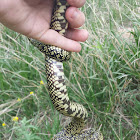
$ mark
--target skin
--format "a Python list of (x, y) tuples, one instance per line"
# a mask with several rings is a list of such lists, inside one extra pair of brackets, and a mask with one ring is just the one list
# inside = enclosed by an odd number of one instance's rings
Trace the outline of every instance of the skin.
[(67, 0), (70, 6), (67, 10), (66, 13), (66, 19), (68, 20), (69, 26), (66, 36), (66, 37), (59, 35), (56, 31), (49, 29), (50, 27), (51, 15), (53, 7), (53, 0), (0, 0), (0, 22), (4, 25), (13, 30), (24, 35), (35, 39), (46, 44), (49, 44), (57, 46), (61, 48), (69, 51), (78, 52), (81, 50), (81, 46), (79, 42), (84, 42), (88, 37), (88, 33), (86, 30), (78, 29), (76, 29), (80, 27), (84, 24), (85, 20), (85, 17), (83, 13), (77, 8), (79, 8), (83, 6), (86, 0)]

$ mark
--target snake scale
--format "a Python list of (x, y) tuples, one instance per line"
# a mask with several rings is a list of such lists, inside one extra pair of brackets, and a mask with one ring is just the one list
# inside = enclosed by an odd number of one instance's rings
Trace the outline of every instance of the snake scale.
[[(45, 64), (46, 70), (47, 80), (50, 97), (55, 108), (61, 113), (66, 116), (72, 117), (72, 121), (61, 131), (52, 138), (52, 140), (103, 140), (103, 137), (99, 130), (95, 131), (94, 129), (90, 129), (85, 131), (82, 131), (86, 123), (88, 115), (87, 111), (84, 107), (83, 105), (70, 101), (68, 95), (65, 82), (63, 68), (63, 61), (66, 61), (70, 59), (70, 57), (71, 53), (61, 49), (55, 46), (43, 44), (33, 39), (29, 39), (31, 43), (35, 46), (42, 52), (45, 54), (45, 58), (46, 66)], [(66, 0), (56, 0), (54, 5), (54, 9), (52, 15), (51, 23), (50, 28), (56, 31), (60, 34), (64, 36), (67, 29), (68, 28), (68, 24), (65, 18), (65, 12), (68, 7)]]

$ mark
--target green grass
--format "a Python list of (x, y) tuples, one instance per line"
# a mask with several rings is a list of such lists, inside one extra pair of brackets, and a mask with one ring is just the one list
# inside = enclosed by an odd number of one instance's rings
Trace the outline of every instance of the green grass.
[[(83, 104), (87, 109), (89, 113), (89, 119), (86, 128), (94, 127), (97, 130), (100, 126), (105, 140), (136, 140), (140, 139), (139, 131), (140, 106), (140, 4), (139, 0), (121, 0), (117, 1), (107, 0), (87, 0), (86, 4), (82, 9), (86, 16), (86, 22), (83, 28), (87, 29), (90, 33), (88, 41), (82, 44), (83, 47), (81, 53), (73, 53), (71, 60), (67, 63), (64, 64), (67, 86), (70, 99)], [(1, 27), (0, 38), (0, 139), (3, 140), (49, 140), (52, 136), (60, 131), (66, 125), (70, 122), (70, 119), (58, 113), (54, 108), (50, 100), (46, 86), (47, 85), (46, 80), (44, 64), (45, 63), (43, 54), (42, 54), (28, 42), (27, 38), (12, 31), (4, 27)], [(12, 122), (12, 116), (18, 116), (18, 122)], [(44, 85), (40, 85), (40, 80), (44, 80)], [(5, 127), (1, 126), (3, 122), (7, 123)], [(22, 101), (16, 101), (19, 97)], [(33, 91), (33, 96), (29, 93)]]

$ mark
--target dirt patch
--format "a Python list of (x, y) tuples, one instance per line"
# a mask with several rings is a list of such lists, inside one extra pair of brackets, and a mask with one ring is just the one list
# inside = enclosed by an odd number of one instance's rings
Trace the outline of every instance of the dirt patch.
[(132, 34), (130, 33), (134, 31), (134, 29), (129, 27), (126, 28), (123, 28), (122, 30), (121, 27), (118, 31), (124, 39), (128, 39), (133, 40), (134, 38)]

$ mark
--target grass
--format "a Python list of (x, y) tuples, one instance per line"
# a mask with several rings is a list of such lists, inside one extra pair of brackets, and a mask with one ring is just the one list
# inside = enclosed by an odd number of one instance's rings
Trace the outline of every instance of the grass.
[[(71, 99), (84, 105), (87, 109), (89, 113), (89, 120), (86, 128), (94, 127), (97, 130), (100, 126), (105, 140), (136, 140), (140, 139), (139, 131), (140, 103), (140, 4), (139, 0), (121, 0), (117, 1), (105, 0), (87, 0), (86, 4), (82, 9), (86, 16), (86, 22), (83, 28), (86, 28), (90, 34), (88, 41), (82, 44), (83, 47), (81, 53), (73, 53), (71, 59), (68, 63), (64, 63), (68, 92)], [(60, 131), (71, 120), (58, 113), (54, 108), (50, 100), (46, 86), (46, 79), (44, 65), (44, 56), (28, 42), (27, 38), (12, 31), (2, 26), (0, 34), (0, 125), (0, 140), (49, 140), (52, 136)], [(12, 117), (18, 116), (19, 121), (12, 121)], [(45, 84), (40, 84), (41, 79)], [(4, 122), (7, 126), (1, 126)], [(29, 93), (33, 91), (33, 95)]]

